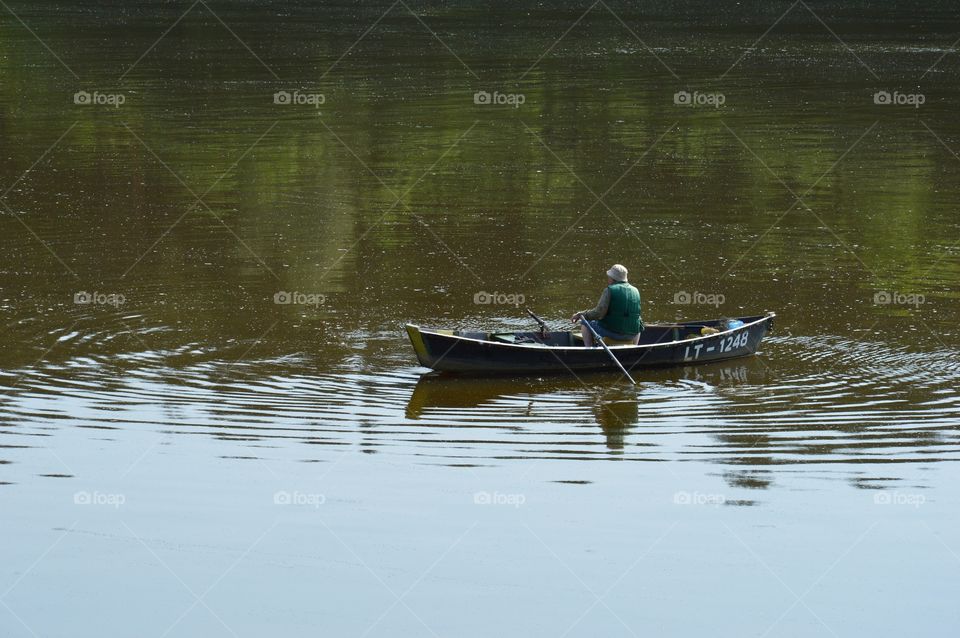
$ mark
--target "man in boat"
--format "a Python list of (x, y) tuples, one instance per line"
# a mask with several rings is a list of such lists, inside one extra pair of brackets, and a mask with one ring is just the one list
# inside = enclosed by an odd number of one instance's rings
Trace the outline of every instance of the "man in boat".
[[(575, 323), (579, 320), (588, 321), (599, 336), (609, 339), (637, 344), (644, 325), (640, 315), (641, 301), (639, 291), (628, 282), (628, 270), (622, 265), (616, 264), (607, 271), (608, 283), (596, 307), (590, 310), (575, 313), (570, 320)], [(585, 346), (589, 347), (593, 345), (593, 338), (589, 329), (582, 325), (581, 330)]]

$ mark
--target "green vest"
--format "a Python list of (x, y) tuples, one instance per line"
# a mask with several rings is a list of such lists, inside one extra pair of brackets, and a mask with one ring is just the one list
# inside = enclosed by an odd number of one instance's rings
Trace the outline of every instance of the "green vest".
[(610, 293), (610, 301), (607, 313), (600, 321), (601, 325), (609, 331), (625, 335), (634, 335), (643, 331), (644, 325), (640, 317), (641, 301), (639, 290), (628, 283), (624, 282), (618, 282), (607, 286)]

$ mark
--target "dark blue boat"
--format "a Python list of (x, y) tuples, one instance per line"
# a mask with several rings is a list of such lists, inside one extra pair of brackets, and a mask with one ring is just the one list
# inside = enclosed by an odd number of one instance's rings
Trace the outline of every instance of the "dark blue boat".
[[(439, 371), (475, 373), (536, 373), (617, 370), (615, 364), (602, 347), (585, 347), (578, 331), (546, 331), (499, 333), (421, 329), (417, 325), (407, 324), (406, 329), (421, 365)], [(772, 329), (775, 313), (769, 312), (765, 315), (665, 324), (648, 324), (637, 345), (610, 345), (610, 350), (627, 370), (655, 367), (687, 365), (731, 359), (755, 354), (763, 337)]]

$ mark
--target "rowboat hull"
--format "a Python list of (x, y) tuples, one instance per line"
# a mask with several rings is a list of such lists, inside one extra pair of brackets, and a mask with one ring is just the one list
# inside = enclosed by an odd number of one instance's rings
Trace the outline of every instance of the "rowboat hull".
[[(616, 370), (616, 366), (601, 347), (588, 348), (579, 343), (575, 334), (560, 332), (545, 333), (525, 332), (496, 334), (427, 330), (408, 323), (406, 329), (421, 365), (439, 371), (470, 373), (536, 373)], [(736, 358), (755, 354), (764, 336), (771, 330), (775, 313), (738, 318), (744, 325), (727, 330), (725, 320), (694, 321), (672, 324), (652, 324), (642, 333), (640, 345), (611, 346), (610, 350), (627, 370), (655, 367), (690, 365)], [(715, 334), (699, 335), (703, 326), (717, 330)]]

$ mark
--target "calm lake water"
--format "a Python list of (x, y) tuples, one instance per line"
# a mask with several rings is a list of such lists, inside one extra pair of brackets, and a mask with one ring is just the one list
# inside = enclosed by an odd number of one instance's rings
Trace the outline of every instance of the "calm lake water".
[[(960, 332), (960, 128), (956, 8), (946, 3), (871, 8), (868, 3), (673, 3), (519, 4), (497, 11), (467, 3), (125, 3), (5, 4), (0, 25), (0, 299), (5, 336), (0, 361), (0, 636), (518, 635), (955, 636), (959, 628)], [(719, 364), (639, 373), (636, 389), (613, 376), (465, 379), (439, 378), (418, 367), (402, 326), (530, 330), (525, 305), (560, 327), (573, 312), (594, 305), (613, 262), (625, 263), (642, 294), (647, 322), (778, 312), (775, 329), (756, 357)]]

